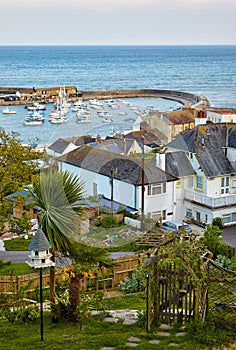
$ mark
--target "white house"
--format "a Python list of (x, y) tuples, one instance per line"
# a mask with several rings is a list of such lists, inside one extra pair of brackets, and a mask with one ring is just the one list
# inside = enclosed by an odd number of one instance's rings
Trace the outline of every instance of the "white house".
[(77, 174), (85, 184), (86, 196), (93, 196), (102, 195), (106, 198), (117, 202), (124, 207), (129, 207), (139, 211), (142, 211), (142, 203), (144, 206), (144, 214), (156, 219), (163, 218), (173, 219), (174, 205), (175, 201), (173, 189), (176, 177), (165, 172), (157, 167), (145, 162), (142, 169), (142, 160), (129, 157), (88, 146), (83, 146), (58, 158), (60, 167), (63, 171), (67, 170), (72, 173)]
[[(168, 152), (183, 151), (194, 171), (194, 175), (189, 176), (186, 178), (182, 177), (182, 184), (180, 184), (182, 191), (182, 199), (178, 198), (179, 202), (176, 204), (182, 207), (182, 215), (202, 222), (211, 224), (213, 219), (217, 217), (221, 217), (224, 224), (236, 224), (236, 124), (232, 123), (222, 123), (216, 124), (211, 123), (204, 125), (198, 125), (193, 129), (179, 134), (172, 142), (167, 145)], [(177, 175), (175, 171), (171, 171), (172, 175)]]
[(236, 109), (222, 108), (210, 108), (206, 110), (207, 117), (207, 121), (208, 120), (214, 123), (236, 123)]
[(79, 147), (75, 145), (75, 144), (62, 138), (60, 138), (57, 140), (48, 147), (47, 152), (50, 155), (56, 157), (62, 155), (71, 151)]

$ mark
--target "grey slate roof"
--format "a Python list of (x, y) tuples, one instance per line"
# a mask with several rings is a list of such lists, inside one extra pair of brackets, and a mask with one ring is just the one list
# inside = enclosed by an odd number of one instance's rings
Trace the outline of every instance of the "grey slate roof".
[(166, 171), (171, 174), (177, 177), (179, 177), (195, 175), (195, 172), (187, 157), (185, 152), (178, 151), (176, 152), (172, 152), (166, 153)]
[[(65, 163), (80, 167), (84, 169), (110, 177), (112, 169), (117, 169), (117, 174), (115, 174), (113, 178), (136, 185), (141, 185), (142, 181), (142, 164), (141, 160), (98, 149), (85, 145), (62, 156), (57, 158), (60, 161), (64, 161)], [(148, 163), (145, 163), (144, 172), (144, 184), (150, 184), (166, 182), (177, 180), (175, 177)]]
[(39, 228), (36, 233), (35, 235), (28, 246), (28, 250), (39, 251), (48, 250), (52, 247), (51, 246), (47, 238), (42, 230), (42, 229)]
[(195, 153), (202, 170), (207, 177), (214, 177), (234, 173), (234, 170), (227, 157), (225, 154), (225, 146), (235, 148), (236, 144), (236, 124), (230, 123), (222, 123), (216, 124), (210, 123), (205, 125), (198, 125), (193, 129), (182, 133), (176, 136), (174, 140), (167, 145), (168, 148), (176, 149), (185, 151)]
[(70, 143), (70, 142), (62, 138), (60, 138), (57, 140), (48, 147), (49, 149), (61, 154), (63, 153), (66, 148), (67, 148)]

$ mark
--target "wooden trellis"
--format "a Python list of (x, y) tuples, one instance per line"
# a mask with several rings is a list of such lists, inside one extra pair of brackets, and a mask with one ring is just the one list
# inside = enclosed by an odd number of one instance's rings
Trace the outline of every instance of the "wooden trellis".
[[(209, 310), (214, 310), (223, 316), (223, 311), (235, 315), (229, 318), (236, 320), (236, 273), (222, 268), (211, 260), (212, 255), (200, 244), (194, 238), (185, 241), (184, 237), (173, 237), (161, 243), (155, 249), (153, 254), (146, 260), (147, 268), (147, 321), (146, 328), (148, 332), (151, 327), (163, 323), (170, 324), (176, 322), (183, 324), (196, 320), (203, 322)], [(229, 299), (230, 294), (232, 298)]]

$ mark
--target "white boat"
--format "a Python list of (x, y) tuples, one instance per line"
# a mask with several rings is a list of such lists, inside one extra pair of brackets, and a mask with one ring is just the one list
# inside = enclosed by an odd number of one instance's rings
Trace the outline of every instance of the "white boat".
[(112, 122), (113, 120), (110, 118), (106, 118), (108, 117), (104, 118), (103, 117), (102, 121), (108, 123)]
[(46, 109), (46, 106), (35, 102), (33, 105), (29, 106), (27, 106), (27, 109), (31, 111), (41, 111)]
[(21, 123), (25, 126), (37, 126), (42, 125), (43, 121), (31, 120), (27, 121), (25, 121)]
[(91, 122), (90, 117), (77, 117), (76, 120), (77, 123), (90, 123)]
[(8, 107), (3, 110), (2, 111), (3, 114), (16, 114), (16, 111), (14, 110), (10, 110)]
[(61, 124), (66, 122), (67, 121), (66, 118), (52, 118), (48, 121), (52, 124)]
[(29, 113), (25, 116), (25, 120), (30, 121), (28, 120), (44, 121), (45, 119), (45, 114), (38, 111), (33, 111)]

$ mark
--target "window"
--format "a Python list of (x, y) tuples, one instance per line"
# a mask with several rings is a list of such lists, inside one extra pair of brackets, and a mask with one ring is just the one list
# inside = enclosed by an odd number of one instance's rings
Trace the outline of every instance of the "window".
[(191, 187), (192, 189), (193, 185), (193, 176), (190, 176), (188, 179), (188, 187)]
[(152, 212), (151, 214), (151, 218), (155, 220), (160, 220), (161, 216), (161, 211), (155, 211), (157, 212)]
[(230, 177), (228, 176), (224, 177), (222, 177), (221, 180), (221, 188), (220, 193), (223, 194), (229, 194), (229, 193)]
[(201, 176), (196, 175), (195, 182), (195, 186), (197, 190), (203, 190), (203, 177)]
[(236, 222), (236, 212), (232, 213), (224, 215), (223, 214), (222, 220), (223, 224), (229, 223)]
[(186, 217), (190, 218), (194, 217), (192, 215), (192, 209), (188, 209), (187, 207), (186, 212)]
[(233, 179), (232, 184), (231, 190), (232, 194), (236, 194), (236, 180), (234, 180)]
[(176, 188), (181, 188), (182, 184), (182, 183), (181, 179), (180, 179), (176, 181)]
[(96, 197), (97, 195), (97, 183), (93, 183), (93, 196)]
[(166, 183), (162, 183), (158, 184), (148, 185), (148, 194), (149, 196), (153, 195), (157, 195), (163, 193), (167, 192), (166, 191)]

